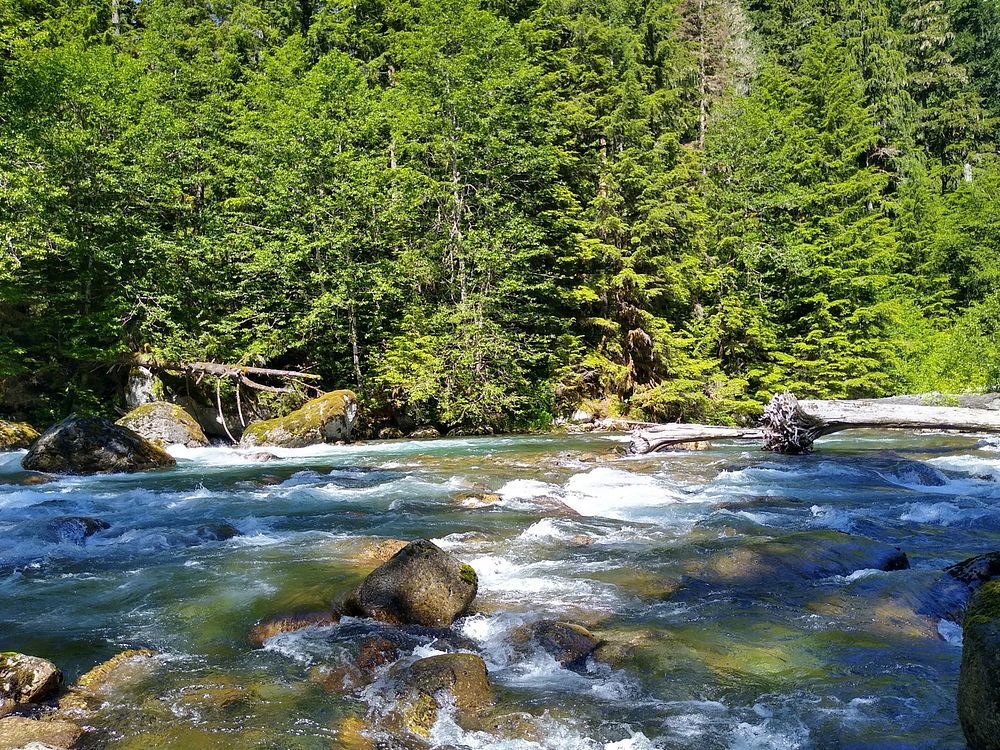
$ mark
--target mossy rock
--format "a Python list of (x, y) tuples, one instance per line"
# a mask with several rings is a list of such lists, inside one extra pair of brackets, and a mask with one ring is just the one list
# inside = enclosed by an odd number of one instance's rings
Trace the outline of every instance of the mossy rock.
[(358, 411), (357, 396), (350, 390), (339, 390), (311, 400), (300, 408), (283, 417), (256, 422), (248, 425), (240, 441), (240, 447), (272, 446), (285, 447), (300, 447), (327, 442), (345, 441), (350, 439)]
[(0, 420), (0, 452), (17, 450), (29, 448), (41, 434), (27, 423)]
[(83, 730), (74, 723), (66, 721), (44, 721), (12, 716), (0, 719), (0, 750), (22, 750), (27, 747), (42, 748), (54, 748), (65, 750), (75, 747), (83, 734)]
[(176, 444), (184, 445), (191, 448), (208, 446), (209, 441), (198, 422), (186, 411), (181, 406), (163, 401), (158, 401), (139, 405), (115, 423), (129, 428), (155, 444), (161, 446)]
[(1000, 750), (1000, 581), (990, 581), (981, 586), (969, 602), (963, 625), (963, 651), (958, 693), (958, 713), (965, 736), (971, 750)]
[(428, 540), (417, 540), (408, 544), (389, 560), (367, 576), (360, 586), (347, 598), (344, 607), (345, 614), (367, 617), (397, 625), (413, 624), (434, 627), (447, 627), (468, 610), (478, 591), (478, 579), (474, 570)]
[(428, 736), (442, 706), (443, 694), (448, 694), (453, 702), (459, 724), (468, 727), (476, 725), (494, 706), (494, 698), (485, 663), (481, 657), (466, 653), (452, 653), (423, 658), (408, 665), (395, 667), (388, 673), (397, 686), (395, 707), (388, 713), (386, 725), (398, 731), (402, 730), (423, 737)]
[(81, 676), (59, 701), (60, 713), (76, 718), (98, 709), (116, 693), (135, 683), (147, 679), (155, 670), (157, 652), (147, 649), (132, 649), (120, 653), (108, 660), (99, 664)]
[(0, 656), (0, 716), (7, 714), (20, 704), (37, 702), (57, 691), (62, 684), (63, 675), (51, 661), (14, 652), (2, 652)]
[(22, 461), (22, 467), (28, 470), (59, 474), (82, 475), (113, 473), (128, 473), (175, 466), (177, 462), (169, 454), (134, 431), (103, 418), (71, 416), (50, 428), (37, 440)]

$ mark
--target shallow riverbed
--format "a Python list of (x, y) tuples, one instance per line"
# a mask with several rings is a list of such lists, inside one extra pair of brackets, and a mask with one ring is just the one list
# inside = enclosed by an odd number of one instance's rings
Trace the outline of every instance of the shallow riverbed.
[[(88, 748), (338, 748), (337, 728), (345, 716), (364, 716), (377, 695), (328, 693), (321, 676), (342, 661), (369, 625), (354, 621), (281, 635), (254, 650), (246, 638), (254, 623), (277, 614), (325, 609), (371, 569), (356, 563), (360, 548), (373, 537), (430, 538), (475, 567), (481, 581), (476, 613), (455, 624), (456, 645), (428, 638), (413, 647), (418, 655), (465, 647), (483, 655), (503, 706), (541, 716), (541, 734), (520, 741), (462, 730), (444, 714), (434, 727), (433, 742), (458, 748), (615, 750), (749, 748), (964, 748), (954, 708), (962, 631), (946, 617), (955, 610), (941, 590), (941, 568), (976, 553), (1000, 549), (1000, 446), (973, 437), (856, 432), (823, 439), (810, 457), (778, 457), (741, 444), (635, 458), (621, 456), (624, 436), (518, 437), (401, 441), (281, 451), (276, 461), (253, 463), (228, 448), (176, 449), (177, 469), (140, 475), (78, 478), (25, 486), (19, 453), (0, 454), (0, 649), (45, 656), (73, 678), (127, 647), (160, 651), (155, 670), (128, 685), (89, 721)], [(512, 633), (543, 616), (580, 621), (609, 643), (583, 672), (568, 671), (544, 653), (512, 648)], [(913, 567), (889, 572), (870, 568), (871, 549), (900, 546)], [(96, 518), (110, 526), (85, 539), (59, 531), (58, 519), (72, 516)], [(839, 531), (868, 538), (833, 561), (821, 549), (840, 538)], [(235, 526), (240, 535), (218, 542), (220, 524)]]

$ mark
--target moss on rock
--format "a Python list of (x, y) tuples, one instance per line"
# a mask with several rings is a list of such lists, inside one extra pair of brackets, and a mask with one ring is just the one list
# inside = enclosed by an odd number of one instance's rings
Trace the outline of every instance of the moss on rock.
[(990, 581), (982, 586), (970, 600), (963, 625), (963, 652), (958, 693), (958, 713), (963, 730), (970, 747), (976, 750), (1000, 750), (1000, 581)]
[(0, 420), (0, 451), (11, 451), (29, 448), (34, 441), (38, 439), (40, 433), (27, 423)]
[(301, 447), (321, 443), (349, 439), (357, 417), (358, 407), (356, 394), (348, 390), (338, 390), (312, 400), (286, 416), (252, 423), (247, 426), (240, 441), (241, 447), (271, 446), (288, 447)]
[(159, 446), (178, 444), (193, 448), (207, 446), (209, 441), (201, 427), (193, 417), (179, 405), (162, 401), (156, 401), (139, 405), (115, 423), (128, 428)]

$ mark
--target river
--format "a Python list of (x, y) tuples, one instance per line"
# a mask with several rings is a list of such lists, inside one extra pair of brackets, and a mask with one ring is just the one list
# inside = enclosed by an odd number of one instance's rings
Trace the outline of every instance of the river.
[[(444, 713), (433, 728), (433, 745), (482, 750), (611, 750), (860, 748), (964, 748), (954, 706), (962, 637), (938, 591), (943, 566), (1000, 546), (1000, 446), (967, 435), (856, 432), (823, 438), (810, 456), (779, 457), (742, 445), (720, 443), (709, 450), (627, 458), (622, 435), (499, 437), (388, 442), (275, 451), (279, 460), (256, 463), (227, 448), (173, 449), (178, 468), (148, 474), (61, 478), (46, 484), (24, 485), (19, 453), (0, 454), (0, 648), (50, 658), (72, 679), (125, 648), (150, 648), (159, 652), (154, 671), (125, 685), (88, 722), (87, 748), (337, 748), (340, 719), (365, 714), (376, 699), (371, 692), (334, 694), (323, 687), (323, 675), (344, 661), (369, 624), (352, 620), (277, 636), (255, 650), (246, 638), (255, 623), (270, 616), (327, 608), (370, 570), (356, 564), (360, 548), (373, 537), (430, 538), (476, 568), (481, 583), (475, 613), (455, 623), (456, 642), (483, 655), (503, 706), (538, 716), (538, 732), (520, 741), (462, 729)], [(517, 629), (541, 617), (581, 622), (610, 644), (578, 672), (563, 668), (543, 651), (515, 647)], [(873, 548), (905, 550), (912, 567), (888, 572), (868, 567)], [(65, 532), (58, 519), (77, 516), (99, 519), (109, 525), (86, 539)], [(427, 637), (413, 642), (414, 654), (431, 654), (457, 646)], [(224, 523), (240, 534), (218, 541)]]

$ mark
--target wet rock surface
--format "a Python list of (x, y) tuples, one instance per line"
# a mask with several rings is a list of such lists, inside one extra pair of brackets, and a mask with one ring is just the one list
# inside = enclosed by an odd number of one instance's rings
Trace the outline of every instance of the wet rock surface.
[(55, 664), (43, 658), (12, 652), (0, 652), (0, 716), (10, 713), (18, 705), (37, 702), (50, 696), (58, 690), (62, 684), (63, 678), (62, 674)]
[(370, 574), (355, 591), (350, 594), (344, 604), (345, 613), (400, 625), (411, 624), (433, 627), (447, 627), (470, 608), (478, 589), (478, 578), (472, 568), (427, 540), (418, 540), (408, 544), (390, 559)]
[(349, 440), (358, 414), (358, 399), (352, 391), (338, 390), (309, 401), (300, 408), (283, 417), (251, 423), (244, 432), (240, 440), (240, 447), (271, 446), (291, 448), (332, 442)]
[(202, 428), (194, 418), (179, 405), (162, 401), (141, 404), (117, 421), (116, 424), (129, 428), (153, 443), (160, 446), (177, 444), (192, 448), (207, 446), (209, 442)]
[(1000, 582), (989, 582), (982, 586), (969, 603), (963, 624), (963, 651), (958, 693), (958, 713), (965, 736), (971, 750), (997, 750), (1000, 746)]
[(0, 452), (17, 450), (29, 448), (40, 435), (31, 425), (21, 422), (12, 422), (0, 419)]
[(58, 720), (37, 720), (21, 717), (10, 716), (0, 720), (0, 750), (47, 750), (52, 747), (58, 750), (69, 750), (76, 747), (83, 734), (82, 728), (73, 722)]
[(95, 417), (70, 417), (47, 430), (34, 444), (22, 461), (23, 469), (58, 474), (82, 475), (110, 473), (128, 473), (175, 466), (176, 462), (168, 453), (128, 428), (116, 425), (108, 420)]

